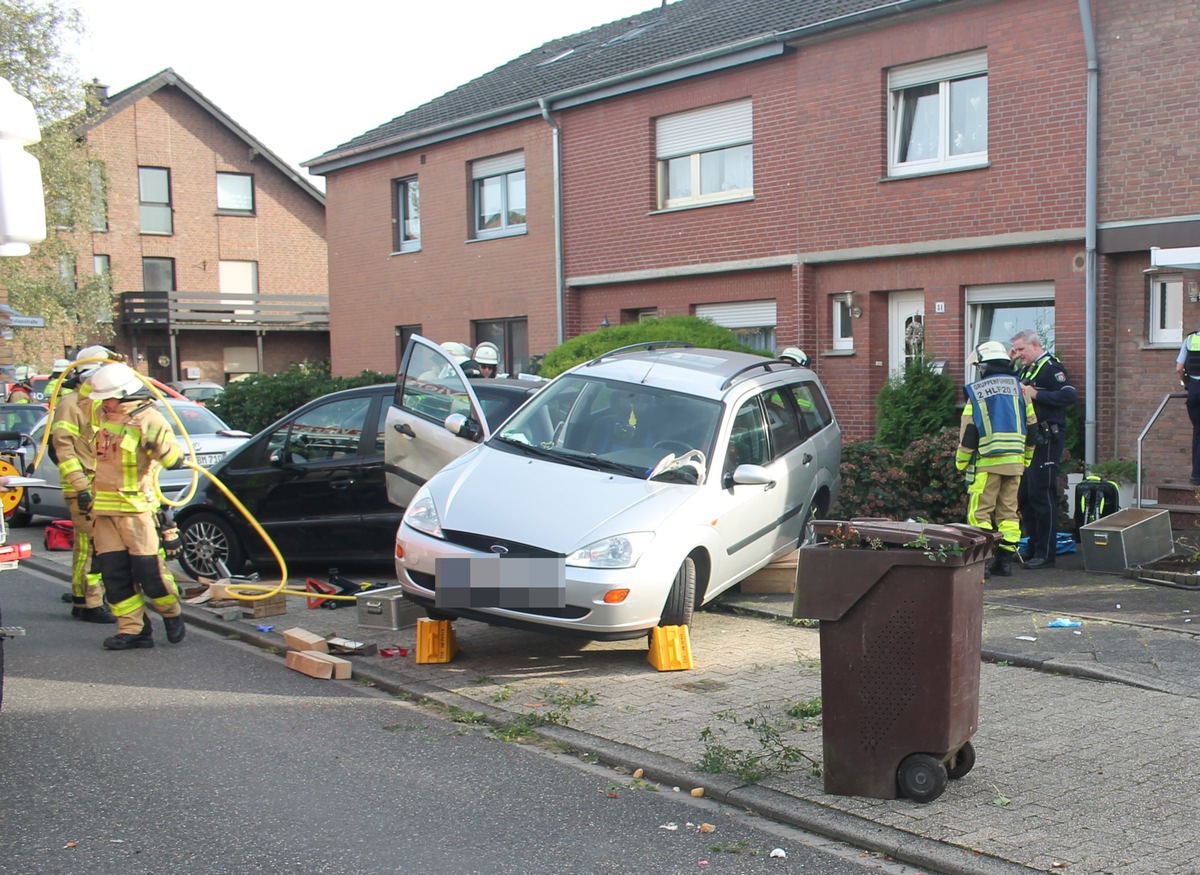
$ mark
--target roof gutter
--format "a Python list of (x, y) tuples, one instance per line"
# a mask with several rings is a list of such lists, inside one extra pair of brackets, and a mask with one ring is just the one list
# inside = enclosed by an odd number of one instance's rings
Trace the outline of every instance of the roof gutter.
[(809, 25), (805, 25), (786, 31), (776, 32), (775, 37), (781, 41), (790, 42), (859, 24), (869, 24), (891, 16), (932, 7), (944, 5), (955, 0), (894, 0), (873, 8), (832, 18)]
[(1085, 186), (1085, 379), (1085, 463), (1090, 464), (1096, 459), (1097, 299), (1098, 274), (1097, 257), (1098, 197), (1098, 139), (1099, 135), (1098, 98), (1099, 65), (1090, 0), (1079, 0), (1081, 26), (1087, 58), (1086, 153)]
[(557, 336), (556, 345), (561, 345), (566, 337), (565, 314), (564, 254), (564, 238), (562, 214), (561, 141), (561, 128), (551, 115), (548, 102), (545, 98), (540, 98), (538, 102), (543, 118), (552, 129), (552, 160), (555, 262), (555, 281), (557, 316)]

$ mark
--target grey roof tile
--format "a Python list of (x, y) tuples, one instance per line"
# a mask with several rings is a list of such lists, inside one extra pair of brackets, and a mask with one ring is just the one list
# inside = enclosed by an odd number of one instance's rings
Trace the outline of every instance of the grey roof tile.
[(705, 52), (805, 27), (840, 26), (855, 23), (865, 16), (882, 17), (933, 4), (934, 0), (679, 0), (673, 3), (548, 42), (467, 83), (308, 161), (304, 166), (318, 165), (345, 156), (409, 138), (430, 130), (509, 108), (531, 105), (540, 99)]

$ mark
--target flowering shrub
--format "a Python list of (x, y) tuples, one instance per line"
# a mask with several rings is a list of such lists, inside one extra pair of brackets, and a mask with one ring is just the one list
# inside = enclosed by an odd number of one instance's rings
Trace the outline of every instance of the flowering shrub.
[(863, 538), (859, 530), (847, 524), (838, 523), (824, 539), (830, 548), (841, 549), (862, 549), (883, 550), (887, 547), (882, 540), (875, 538)]
[(833, 517), (871, 517), (897, 519), (920, 519), (939, 524), (965, 521), (966, 485), (962, 474), (954, 468), (954, 456), (958, 441), (956, 429), (948, 428), (933, 436), (913, 441), (903, 453), (897, 453), (874, 441), (851, 442), (843, 445), (841, 470), (842, 486), (836, 507), (830, 511)]

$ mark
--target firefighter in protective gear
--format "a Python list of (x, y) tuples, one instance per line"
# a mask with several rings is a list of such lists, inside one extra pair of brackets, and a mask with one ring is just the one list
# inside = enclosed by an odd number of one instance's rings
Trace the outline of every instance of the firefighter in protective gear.
[[(65, 500), (74, 529), (71, 581), (72, 585), (72, 616), (82, 620), (95, 623), (113, 623), (117, 620), (105, 605), (102, 579), (93, 549), (92, 484), (96, 465), (94, 443), (98, 412), (86, 379), (100, 367), (100, 363), (88, 363), (69, 371), (57, 398), (52, 419), (49, 452), (59, 471)], [(113, 354), (104, 347), (87, 347), (76, 356), (76, 361), (94, 358), (108, 358)]]
[(495, 378), (497, 374), (499, 361), (499, 351), (497, 346), (488, 340), (477, 345), (472, 356), (479, 368), (481, 376), (485, 378)]
[(999, 531), (1002, 540), (987, 571), (998, 576), (1009, 576), (1020, 537), (1017, 503), (1020, 480), (1033, 454), (1037, 422), (1032, 403), (1025, 400), (1006, 348), (998, 341), (987, 341), (976, 348), (968, 362), (979, 368), (979, 379), (966, 386), (967, 401), (960, 425), (960, 441), (955, 460), (956, 467), (968, 475), (968, 523), (982, 529)]
[(102, 642), (107, 650), (123, 650), (154, 647), (147, 605), (164, 617), (168, 642), (179, 643), (186, 633), (177, 591), (162, 559), (156, 522), (157, 502), (154, 497), (155, 466), (180, 467), (185, 455), (165, 417), (157, 410), (141, 377), (124, 362), (103, 365), (91, 376), (92, 396), (100, 406), (96, 438), (96, 467), (93, 505), (95, 550), (112, 610), (117, 617), (118, 633)]

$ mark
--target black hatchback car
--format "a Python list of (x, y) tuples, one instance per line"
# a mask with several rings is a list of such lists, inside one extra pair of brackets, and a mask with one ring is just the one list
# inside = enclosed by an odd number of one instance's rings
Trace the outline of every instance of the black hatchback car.
[[(228, 455), (211, 471), (250, 512), (289, 562), (388, 563), (393, 555), (396, 531), (405, 509), (389, 502), (384, 466), (385, 424), (397, 388), (394, 382), (340, 391), (317, 398), (276, 422)], [(214, 577), (219, 574), (218, 559), (235, 574), (248, 562), (268, 568), (276, 562), (266, 542), (215, 484), (204, 477), (193, 499), (174, 512), (183, 544), (179, 562), (191, 577)], [(480, 380), (477, 391), (494, 399), (487, 412), (490, 427), (498, 425), (541, 385), (525, 380)], [(476, 445), (477, 436), (460, 438), (462, 453)]]

